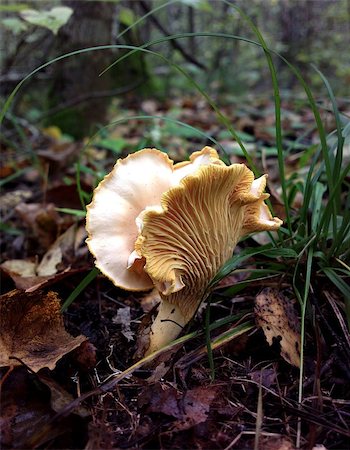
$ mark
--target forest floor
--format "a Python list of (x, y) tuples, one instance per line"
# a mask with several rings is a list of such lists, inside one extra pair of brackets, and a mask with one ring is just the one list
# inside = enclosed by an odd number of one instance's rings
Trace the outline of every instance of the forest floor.
[[(111, 169), (116, 159), (143, 147), (156, 147), (167, 152), (174, 161), (184, 160), (191, 152), (214, 144), (190, 128), (179, 125), (176, 120), (198, 128), (216, 139), (226, 150), (231, 162), (245, 162), (240, 150), (226, 129), (218, 124), (215, 114), (201, 100), (190, 98), (159, 103), (156, 99), (139, 102), (132, 98), (116, 106), (112, 120), (139, 115), (168, 116), (173, 121), (134, 119), (121, 122), (103, 131), (92, 143), (69, 140), (56, 128), (37, 129), (21, 121), (23, 141), (17, 140), (9, 129), (7, 140), (14, 145), (5, 145), (1, 158), (1, 296), (0, 302), (1, 390), (1, 448), (118, 449), (294, 449), (299, 435), (300, 447), (339, 449), (349, 448), (350, 428), (350, 353), (347, 331), (342, 329), (339, 308), (340, 294), (325, 282), (322, 292), (313, 292), (310, 310), (306, 323), (304, 364), (303, 399), (298, 403), (299, 370), (281, 357), (278, 339), (269, 347), (261, 328), (242, 334), (214, 350), (214, 380), (207, 355), (205, 334), (198, 334), (167, 354), (166, 363), (138, 365), (124, 374), (133, 364), (139, 326), (155, 303), (153, 293), (131, 293), (120, 290), (101, 274), (93, 278), (61, 315), (60, 307), (94, 266), (87, 248), (84, 215), (79, 194), (91, 193), (99, 179)], [(272, 102), (261, 99), (252, 106), (232, 105), (223, 108), (261, 171), (269, 174), (269, 189), (276, 215), (283, 219), (285, 212), (280, 198), (279, 179), (274, 132), (274, 110)], [(293, 303), (295, 310), (300, 313), (290, 285), (280, 277), (268, 283), (258, 280), (232, 297), (223, 294), (225, 289), (245, 279), (249, 272), (230, 275), (217, 287), (211, 303), (211, 322), (242, 312), (252, 319), (255, 297), (266, 287), (280, 289)], [(283, 125), (285, 144), (297, 143), (284, 162), (287, 176), (297, 173), (303, 178), (307, 170), (310, 152), (317, 140), (311, 112), (301, 104), (297, 111), (286, 102), (283, 106)], [(205, 312), (203, 308), (188, 330), (205, 330)], [(332, 116), (325, 110), (323, 118), (330, 132), (335, 126)], [(221, 326), (213, 332), (212, 339), (239, 322)], [(75, 161), (80, 154), (80, 186), (77, 186)], [(260, 236), (247, 242), (256, 247), (264, 238)], [(301, 199), (296, 197), (293, 207), (297, 209)], [(253, 271), (253, 259), (249, 263)]]

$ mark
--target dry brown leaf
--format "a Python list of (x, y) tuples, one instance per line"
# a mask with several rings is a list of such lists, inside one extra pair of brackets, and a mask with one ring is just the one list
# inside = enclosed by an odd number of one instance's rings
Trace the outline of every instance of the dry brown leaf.
[[(57, 448), (71, 448), (68, 444), (70, 437), (80, 432), (89, 412), (83, 407), (79, 406), (70, 417), (58, 417), (50, 404), (59, 408), (56, 392), (53, 392), (52, 383), (43, 383), (44, 374), (40, 373), (36, 378), (23, 367), (16, 367), (15, 369), (6, 373), (2, 379), (1, 389), (0, 448), (17, 449), (52, 448), (54, 439), (64, 435), (66, 445), (58, 444)], [(64, 395), (61, 403), (71, 402), (69, 393), (65, 399)], [(63, 388), (58, 388), (60, 397), (63, 392)], [(51, 394), (49, 399), (47, 386), (50, 390)], [(50, 378), (47, 373), (45, 378)]]
[(37, 275), (42, 276), (50, 276), (56, 274), (59, 270), (58, 266), (63, 262), (63, 257), (71, 256), (70, 260), (73, 259), (73, 254), (75, 242), (76, 230), (76, 225), (74, 224), (69, 228), (61, 235), (55, 241), (43, 257), (40, 263), (37, 268)]
[(295, 366), (300, 367), (300, 341), (299, 320), (296, 314), (292, 301), (290, 300), (278, 290), (273, 288), (266, 288), (256, 297), (255, 306), (256, 324), (262, 328), (269, 344), (271, 345), (274, 337), (280, 339), (281, 355), (286, 361)]
[(211, 404), (218, 394), (218, 386), (200, 386), (182, 393), (172, 386), (159, 383), (152, 386), (147, 387), (142, 396), (141, 401), (149, 404), (148, 408), (148, 412), (153, 412), (162, 413), (173, 417), (177, 419), (174, 423), (172, 428), (178, 430), (184, 430), (192, 427), (207, 420)]
[(37, 264), (35, 262), (28, 260), (12, 259), (14, 260), (8, 260), (1, 264), (1, 268), (8, 274), (12, 277), (12, 276), (18, 276), (26, 278), (28, 277), (32, 277), (36, 276), (36, 268)]
[(288, 438), (283, 436), (261, 436), (259, 440), (259, 448), (266, 450), (295, 450), (295, 448)]
[(46, 204), (46, 205), (31, 203), (32, 204), (20, 203), (15, 208), (15, 210), (22, 222), (32, 230), (33, 234), (41, 246), (46, 249), (55, 241), (62, 221), (55, 208), (56, 208), (54, 204)]
[(75, 223), (60, 235), (50, 247), (43, 257), (40, 263), (27, 260), (20, 260), (18, 259), (5, 261), (0, 267), (4, 272), (12, 278), (15, 284), (16, 288), (30, 292), (35, 290), (41, 288), (50, 281), (55, 282), (75, 271), (70, 268), (79, 258), (81, 259), (87, 251), (86, 246), (82, 249), (82, 243), (85, 241), (86, 235), (85, 227), (81, 226), (77, 228)]
[[(50, 401), (52, 410), (53, 409), (56, 413), (63, 409), (74, 400), (73, 396), (69, 393), (58, 383), (45, 374), (38, 374), (40, 381), (44, 384), (50, 389), (51, 395)], [(90, 413), (82, 404), (73, 411), (81, 417), (89, 417)]]
[(20, 365), (20, 361), (9, 358), (14, 357), (22, 361), (35, 372), (45, 367), (53, 369), (59, 359), (77, 347), (86, 340), (86, 336), (73, 337), (65, 331), (62, 317), (60, 311), (60, 302), (55, 292), (44, 293), (40, 291), (33, 293), (26, 293), (18, 290), (14, 290), (0, 297), (0, 366)]

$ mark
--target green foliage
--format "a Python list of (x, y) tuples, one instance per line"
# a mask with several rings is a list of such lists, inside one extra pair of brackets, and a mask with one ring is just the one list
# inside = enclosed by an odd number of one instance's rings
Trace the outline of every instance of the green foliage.
[(71, 8), (64, 6), (54, 7), (50, 11), (41, 10), (37, 10), (31, 9), (21, 10), (20, 15), (23, 20), (31, 24), (49, 29), (53, 34), (57, 34), (58, 30), (67, 23), (69, 19), (73, 12)]
[(127, 145), (127, 141), (125, 139), (121, 138), (105, 138), (100, 140), (96, 141), (94, 145), (98, 148), (106, 149), (111, 151), (112, 152), (117, 156), (121, 155), (121, 154), (123, 150)]
[(121, 23), (122, 24), (128, 27), (134, 24), (136, 19), (135, 16), (134, 12), (131, 9), (127, 8), (122, 8), (119, 13), (119, 20)]
[(28, 4), (22, 3), (18, 3), (12, 2), (14, 3), (5, 5), (7, 4), (0, 5), (0, 13), (11, 12), (18, 12), (23, 10), (28, 9)]
[(16, 17), (7, 17), (9, 18), (4, 18), (1, 20), (1, 24), (6, 28), (16, 35), (21, 33), (27, 30), (28, 29), (28, 25), (23, 21)]

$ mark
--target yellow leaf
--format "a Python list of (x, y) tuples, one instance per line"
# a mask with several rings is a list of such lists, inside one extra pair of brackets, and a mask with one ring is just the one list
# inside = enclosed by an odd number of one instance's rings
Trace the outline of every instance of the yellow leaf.
[(296, 314), (292, 301), (290, 300), (277, 289), (270, 288), (266, 288), (256, 297), (255, 306), (255, 312), (257, 325), (261, 327), (269, 344), (272, 346), (273, 338), (280, 339), (281, 355), (286, 361), (295, 366), (300, 367), (300, 341), (299, 320)]

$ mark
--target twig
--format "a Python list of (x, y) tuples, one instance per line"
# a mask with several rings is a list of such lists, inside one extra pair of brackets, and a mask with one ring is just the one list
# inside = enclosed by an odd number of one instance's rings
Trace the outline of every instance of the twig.
[[(185, 59), (203, 70), (207, 70), (206, 66), (200, 62), (195, 59), (191, 54), (187, 53), (183, 47), (175, 40), (173, 39), (169, 41), (169, 42), (175, 50), (177, 50), (182, 54)], [(155, 16), (151, 15), (150, 15), (149, 19), (153, 22), (156, 27), (166, 36), (170, 36), (168, 32), (158, 20)], [(145, 1), (144, 0), (140, 0), (139, 3), (141, 7), (144, 11), (145, 13), (149, 13), (151, 11), (149, 7)]]

